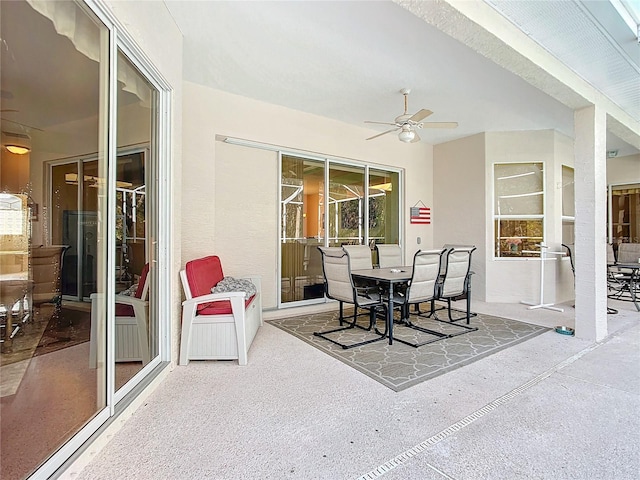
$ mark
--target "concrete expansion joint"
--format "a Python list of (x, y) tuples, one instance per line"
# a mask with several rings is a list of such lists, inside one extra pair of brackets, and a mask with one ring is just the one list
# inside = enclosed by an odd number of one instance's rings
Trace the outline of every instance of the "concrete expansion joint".
[[(592, 344), (568, 358), (507, 393), (499, 397), (455, 423), (395, 457), (354, 480), (373, 480), (380, 477), (389, 471), (407, 462), (413, 457), (425, 451), (436, 444), (465, 428), (484, 416), (488, 414), (564, 368), (572, 364), (587, 354), (598, 348), (633, 326), (633, 325), (618, 331), (599, 342)], [(431, 465), (427, 465), (431, 468), (447, 478), (452, 478)]]

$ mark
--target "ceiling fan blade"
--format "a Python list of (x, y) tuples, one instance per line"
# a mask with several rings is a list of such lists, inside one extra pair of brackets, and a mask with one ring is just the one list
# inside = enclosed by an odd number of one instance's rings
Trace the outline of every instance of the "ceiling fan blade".
[(408, 119), (408, 121), (419, 122), (425, 118), (426, 118), (434, 113), (433, 112), (429, 110), (425, 109), (422, 109), (416, 113)]
[(375, 124), (386, 125), (390, 125), (397, 126), (397, 124), (395, 123), (386, 122), (368, 121), (363, 122), (366, 123)]
[(423, 128), (455, 128), (459, 125), (458, 124), (457, 122), (425, 122), (427, 123), (423, 123)]
[(365, 140), (369, 140), (374, 139), (381, 136), (389, 133), (394, 132), (398, 130), (398, 128), (394, 129), (392, 129), (381, 133), (368, 138)]
[(420, 142), (419, 141), (421, 140), (419, 136), (415, 130), (414, 131), (414, 135), (415, 133), (413, 140), (412, 139), (410, 143)]

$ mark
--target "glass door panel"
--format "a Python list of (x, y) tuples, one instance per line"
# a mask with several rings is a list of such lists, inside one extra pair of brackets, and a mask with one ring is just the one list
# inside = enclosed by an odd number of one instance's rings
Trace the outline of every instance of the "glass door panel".
[[(108, 31), (96, 18), (76, 2), (0, 2), (0, 16), (3, 45), (0, 73), (2, 96), (2, 131), (15, 133), (28, 140), (30, 149), (20, 156), (1, 149), (2, 189), (24, 195), (27, 201), (29, 227), (27, 231), (28, 259), (21, 273), (27, 282), (19, 303), (23, 307), (13, 319), (17, 327), (9, 343), (3, 342), (0, 357), (0, 478), (7, 480), (27, 478), (106, 407), (106, 372), (90, 362), (97, 317), (105, 313), (102, 304), (93, 309), (88, 299), (93, 293), (105, 294), (95, 282), (96, 271), (88, 287), (81, 274), (84, 251), (89, 251), (97, 265), (106, 260), (106, 230), (96, 222), (96, 218), (106, 218), (105, 204), (98, 204), (97, 198), (107, 198), (103, 183), (85, 181), (85, 175), (104, 178), (106, 159), (108, 104)], [(84, 244), (87, 230), (82, 215), (85, 209), (93, 213), (90, 248)], [(88, 154), (94, 163), (83, 173), (83, 163), (77, 159)], [(94, 200), (83, 197), (82, 190)], [(14, 169), (9, 175), (4, 169)]]
[(313, 160), (283, 155), (282, 160), (281, 209), (281, 284), (280, 292), (281, 303), (285, 303), (323, 298), (323, 277), (320, 252), (317, 247), (324, 245), (324, 186), (325, 172), (324, 161)]
[[(396, 172), (391, 172), (369, 168), (369, 185), (368, 200), (369, 226), (368, 239), (372, 247), (376, 244), (400, 244), (399, 231), (399, 174)], [(374, 256), (373, 263), (378, 265), (377, 256), (377, 252), (374, 248), (372, 252)]]
[(343, 165), (330, 163), (329, 175), (328, 210), (329, 246), (340, 246), (346, 244), (363, 244), (365, 240), (364, 218), (365, 200), (365, 167)]
[(78, 281), (81, 277), (78, 270), (80, 264), (78, 260), (81, 250), (79, 246), (79, 233), (77, 216), (78, 210), (78, 189), (79, 162), (51, 166), (51, 175), (52, 193), (49, 205), (51, 224), (51, 239), (53, 244), (66, 245), (68, 246), (62, 268), (62, 294), (72, 299), (77, 299), (80, 294), (79, 283)]
[(113, 329), (115, 346), (115, 389), (119, 390), (159, 353), (158, 317), (154, 305), (155, 297), (155, 253), (153, 246), (157, 237), (157, 213), (154, 184), (154, 171), (155, 146), (151, 130), (155, 124), (157, 92), (126, 56), (119, 50), (118, 60), (117, 122), (118, 126), (116, 139), (119, 153), (116, 160), (115, 197), (115, 228), (112, 234), (116, 249), (115, 268), (115, 316)]

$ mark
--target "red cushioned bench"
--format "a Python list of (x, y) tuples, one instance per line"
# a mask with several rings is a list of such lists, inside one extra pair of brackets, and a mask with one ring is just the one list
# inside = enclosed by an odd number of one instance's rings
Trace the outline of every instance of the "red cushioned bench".
[(263, 324), (260, 285), (260, 277), (248, 277), (255, 287), (256, 293), (248, 298), (246, 291), (230, 291), (219, 293), (211, 293), (213, 288), (225, 278), (223, 272), (219, 256), (208, 256), (188, 262), (180, 274), (186, 299), (183, 303), (182, 328), (179, 364), (186, 365), (192, 360), (226, 360), (237, 359), (240, 365), (246, 365), (249, 348), (259, 328)]

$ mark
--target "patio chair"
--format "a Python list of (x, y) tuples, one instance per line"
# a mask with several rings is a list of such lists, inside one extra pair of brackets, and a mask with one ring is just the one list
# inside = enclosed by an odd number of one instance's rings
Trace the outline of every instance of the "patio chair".
[(376, 248), (378, 253), (378, 263), (380, 268), (386, 268), (403, 266), (402, 253), (400, 245), (396, 244), (376, 244)]
[(243, 279), (236, 279), (224, 276), (219, 256), (208, 256), (187, 262), (180, 275), (186, 299), (183, 303), (182, 325), (179, 364), (186, 365), (192, 360), (230, 360), (237, 359), (239, 365), (248, 365), (248, 351), (259, 327), (263, 325), (260, 278), (256, 276)]
[[(471, 262), (472, 254), (476, 247), (455, 247), (446, 251), (442, 256), (446, 257), (445, 264), (445, 271), (444, 275), (441, 279), (437, 295), (437, 300), (446, 300), (448, 313), (449, 323), (456, 322), (460, 320), (466, 319), (467, 325), (456, 324), (460, 327), (469, 330), (477, 330), (477, 328), (468, 326), (470, 323), (470, 318), (475, 315), (470, 311), (471, 295)], [(457, 318), (452, 317), (451, 301), (459, 298), (462, 296), (466, 297), (466, 310), (465, 315)], [(431, 317), (442, 322), (434, 313)]]
[(370, 247), (367, 245), (343, 245), (342, 248), (349, 256), (351, 270), (355, 270), (372, 269), (373, 267)]
[[(380, 296), (376, 291), (366, 287), (356, 287), (352, 280), (349, 254), (341, 247), (318, 247), (322, 255), (322, 262), (326, 297), (339, 301), (339, 321), (340, 327), (326, 331), (314, 332), (314, 335), (320, 337), (345, 349), (353, 348), (381, 340), (386, 336), (387, 331), (380, 333), (375, 328), (377, 308), (385, 309)], [(345, 344), (327, 335), (349, 330), (356, 328), (375, 332), (376, 338), (366, 340), (350, 344)], [(369, 311), (369, 324), (366, 328), (357, 324), (358, 309), (365, 309)], [(344, 318), (344, 303), (354, 305), (353, 319), (349, 321)]]
[[(115, 362), (140, 362), (144, 365), (150, 362), (149, 329), (149, 263), (143, 267), (137, 287), (129, 294), (121, 293), (115, 295)], [(105, 296), (101, 293), (93, 293), (91, 297), (91, 322), (89, 363), (91, 368), (96, 368), (99, 347), (98, 343), (99, 307)]]
[(638, 279), (633, 277), (637, 275), (637, 270), (630, 269), (618, 265), (623, 264), (637, 264), (640, 260), (640, 244), (636, 243), (619, 243), (617, 253), (612, 262), (612, 256), (609, 252), (609, 248), (613, 252), (612, 246), (608, 246), (608, 263), (607, 284), (609, 292), (608, 297), (618, 300), (629, 301), (633, 301), (637, 304), (637, 299), (640, 294), (638, 283)]
[[(342, 248), (349, 256), (350, 271), (361, 270), (369, 270), (373, 268), (372, 255), (371, 248), (367, 245), (343, 245)], [(376, 284), (375, 282), (364, 280), (356, 280), (355, 284), (357, 287), (368, 288), (373, 288)]]
[(413, 343), (394, 336), (395, 340), (413, 347), (417, 347), (450, 337), (455, 335), (447, 334), (416, 325), (410, 321), (409, 306), (412, 304), (416, 305), (425, 302), (431, 302), (431, 313), (428, 315), (420, 315), (426, 317), (431, 316), (434, 310), (434, 302), (438, 294), (440, 265), (442, 256), (446, 251), (445, 249), (439, 250), (418, 250), (414, 256), (412, 277), (408, 284), (404, 295), (395, 296), (394, 303), (399, 304), (402, 312), (402, 322), (406, 326), (424, 333), (427, 333), (435, 337), (423, 342), (417, 343)]

